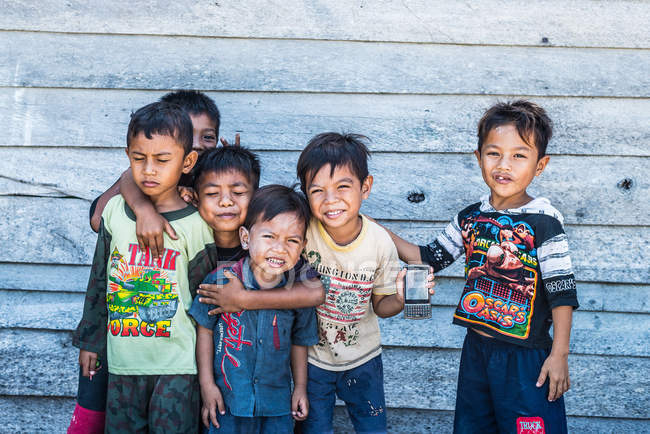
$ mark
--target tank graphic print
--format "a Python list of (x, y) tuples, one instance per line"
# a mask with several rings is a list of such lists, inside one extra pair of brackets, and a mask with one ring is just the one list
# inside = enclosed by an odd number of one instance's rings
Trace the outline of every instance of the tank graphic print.
[(165, 249), (162, 259), (153, 259), (149, 257), (149, 252), (140, 250), (137, 244), (129, 245), (130, 255), (129, 260), (122, 255), (116, 247), (111, 254), (109, 268), (107, 299), (107, 304), (109, 312), (109, 332), (116, 336), (170, 337), (171, 320), (178, 310), (179, 298), (175, 276), (175, 260), (179, 253), (173, 250)]
[(466, 254), (466, 266), (465, 271), (467, 279), (455, 316), (462, 321), (484, 325), (502, 334), (519, 339), (526, 339), (530, 331), (530, 320), (536, 295), (537, 265), (536, 250), (534, 246), (534, 231), (527, 223), (514, 221), (508, 216), (501, 216), (497, 220), (475, 215), (460, 222)]

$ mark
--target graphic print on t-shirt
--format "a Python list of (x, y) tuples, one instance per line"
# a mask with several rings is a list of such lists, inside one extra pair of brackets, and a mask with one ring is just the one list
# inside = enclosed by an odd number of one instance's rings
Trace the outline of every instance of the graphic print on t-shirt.
[(150, 257), (149, 250), (143, 251), (139, 249), (138, 244), (130, 244), (129, 249), (129, 257), (125, 259), (116, 246), (111, 254), (108, 275), (107, 305), (109, 313), (109, 332), (115, 336), (169, 337), (171, 324), (179, 306), (179, 298), (177, 284), (175, 280), (176, 259), (181, 253), (173, 250), (165, 249), (162, 259), (155, 259)]
[(465, 246), (466, 256), (466, 266), (465, 270), (467, 279), (455, 316), (460, 320), (484, 325), (502, 334), (521, 339), (526, 339), (530, 331), (530, 320), (532, 316), (532, 308), (536, 294), (537, 266), (536, 250), (534, 246), (534, 231), (526, 222), (513, 220), (510, 216), (501, 216), (496, 219), (475, 215), (460, 222), (461, 232)]

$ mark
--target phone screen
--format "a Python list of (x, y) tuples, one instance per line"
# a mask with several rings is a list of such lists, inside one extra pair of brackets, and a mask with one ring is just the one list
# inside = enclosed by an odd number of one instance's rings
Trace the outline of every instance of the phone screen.
[(410, 266), (407, 268), (405, 294), (405, 303), (416, 303), (420, 304), (429, 302), (429, 295), (428, 290), (426, 287), (426, 280), (429, 272), (427, 266), (417, 266), (419, 267)]

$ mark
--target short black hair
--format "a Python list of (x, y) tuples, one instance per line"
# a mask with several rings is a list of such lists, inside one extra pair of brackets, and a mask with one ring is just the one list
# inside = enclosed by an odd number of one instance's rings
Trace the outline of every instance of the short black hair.
[(222, 146), (207, 150), (201, 154), (193, 170), (193, 183), (194, 189), (198, 191), (198, 185), (201, 175), (208, 172), (215, 172), (220, 173), (232, 170), (238, 171), (244, 175), (255, 189), (259, 188), (259, 184), (261, 169), (259, 159), (257, 155), (244, 146)]
[(187, 112), (178, 105), (165, 102), (154, 102), (143, 107), (131, 114), (131, 119), (129, 124), (126, 139), (128, 148), (132, 139), (142, 132), (148, 139), (152, 139), (152, 134), (171, 136), (184, 148), (184, 156), (192, 151), (193, 139), (193, 129), (191, 120)]
[(369, 175), (367, 162), (370, 155), (365, 142), (369, 140), (366, 136), (355, 134), (341, 134), (334, 132), (327, 132), (316, 135), (312, 138), (300, 155), (297, 166), (297, 174), (301, 184), (302, 191), (307, 194), (307, 178), (311, 178), (323, 167), (329, 164), (331, 168), (331, 177), (337, 167), (348, 165), (362, 183)]
[[(511, 124), (515, 126), (520, 137), (525, 143), (536, 147), (538, 151), (538, 159), (545, 156), (548, 143), (552, 136), (552, 121), (543, 108), (535, 103), (522, 99), (509, 102), (499, 102), (488, 109), (483, 115), (478, 125), (478, 151), (481, 151), (483, 143), (487, 138), (491, 130), (500, 126)], [(528, 143), (531, 136), (533, 137), (533, 143)]]
[(220, 120), (220, 113), (213, 99), (212, 99), (202, 92), (195, 90), (179, 90), (177, 91), (169, 92), (160, 98), (160, 101), (177, 104), (192, 115), (198, 115), (205, 114), (212, 120), (215, 125), (215, 129), (216, 137), (219, 138)]
[(277, 184), (271, 184), (259, 188), (254, 194), (248, 207), (246, 218), (242, 226), (249, 230), (258, 221), (268, 221), (283, 213), (295, 213), (298, 218), (304, 222), (304, 236), (311, 217), (311, 213), (309, 205), (304, 195), (295, 189), (295, 186), (289, 187)]

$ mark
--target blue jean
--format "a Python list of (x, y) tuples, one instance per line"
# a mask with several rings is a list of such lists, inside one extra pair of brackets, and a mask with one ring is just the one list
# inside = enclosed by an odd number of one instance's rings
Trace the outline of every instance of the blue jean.
[(241, 417), (235, 416), (226, 411), (225, 415), (216, 414), (220, 427), (219, 429), (210, 423), (210, 428), (205, 432), (211, 434), (256, 434), (260, 433), (273, 434), (293, 434), (293, 419), (291, 415), (279, 416), (273, 416)]
[(454, 427), (454, 434), (499, 432), (500, 433), (518, 433), (518, 428), (528, 433), (532, 426), (543, 424), (546, 433), (567, 433), (565, 408), (563, 397), (551, 402), (547, 399), (549, 391), (548, 380), (540, 389), (535, 386), (542, 366), (549, 353), (549, 349), (538, 349), (528, 348), (482, 336), (469, 329), (463, 345), (459, 372)]
[(360, 366), (346, 371), (331, 371), (319, 368), (311, 364), (308, 365), (308, 379), (307, 392), (310, 405), (308, 417), (302, 424), (302, 432), (307, 434), (312, 433), (333, 433), (332, 421), (336, 395), (346, 403), (348, 413), (357, 433), (386, 433), (386, 415), (383, 382), (383, 368), (381, 354)]

